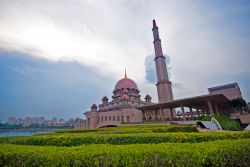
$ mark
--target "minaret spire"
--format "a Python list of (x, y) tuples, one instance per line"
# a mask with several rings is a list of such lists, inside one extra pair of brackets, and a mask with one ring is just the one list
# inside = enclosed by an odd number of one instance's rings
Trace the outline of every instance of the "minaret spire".
[(153, 27), (157, 27), (155, 19), (153, 19)]
[(125, 69), (125, 78), (127, 78), (126, 67)]
[(159, 35), (158, 27), (155, 20), (153, 20), (153, 28), (152, 28), (154, 40), (153, 43), (154, 43), (155, 57), (155, 64), (156, 68), (157, 80), (158, 81), (156, 85), (157, 86), (158, 100), (160, 103), (173, 101), (173, 97), (171, 83), (169, 80), (168, 75), (167, 68), (164, 55), (163, 54), (162, 50), (161, 41)]

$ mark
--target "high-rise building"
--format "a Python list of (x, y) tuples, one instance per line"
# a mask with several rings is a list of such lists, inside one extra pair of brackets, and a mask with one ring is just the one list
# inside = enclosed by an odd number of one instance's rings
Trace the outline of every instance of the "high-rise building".
[(16, 118), (14, 117), (9, 117), (7, 123), (7, 124), (11, 125), (15, 125), (16, 121)]

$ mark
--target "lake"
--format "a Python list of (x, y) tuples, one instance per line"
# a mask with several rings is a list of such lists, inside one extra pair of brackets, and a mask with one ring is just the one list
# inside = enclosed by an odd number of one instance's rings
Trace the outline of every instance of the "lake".
[(36, 134), (51, 133), (55, 132), (57, 130), (51, 129), (46, 129), (44, 130), (17, 130), (0, 132), (0, 137), (13, 136), (30, 136)]

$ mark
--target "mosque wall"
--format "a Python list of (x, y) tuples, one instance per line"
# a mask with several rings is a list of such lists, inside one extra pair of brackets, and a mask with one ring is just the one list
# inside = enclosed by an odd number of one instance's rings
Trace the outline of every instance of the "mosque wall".
[(86, 120), (86, 128), (96, 128), (113, 125), (114, 126), (118, 126), (122, 124), (131, 123), (142, 122), (142, 111), (139, 110), (134, 108), (125, 108), (123, 109), (116, 110), (105, 112), (97, 112), (99, 111), (93, 112), (87, 112), (86, 115), (87, 119)]

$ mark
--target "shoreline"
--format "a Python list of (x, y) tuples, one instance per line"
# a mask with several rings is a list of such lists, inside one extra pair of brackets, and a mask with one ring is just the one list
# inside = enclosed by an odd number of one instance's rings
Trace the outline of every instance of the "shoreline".
[(29, 131), (51, 131), (49, 130), (54, 131), (68, 129), (70, 128), (22, 128), (20, 129), (0, 129), (0, 133), (3, 132), (14, 132), (12, 131), (16, 132)]

